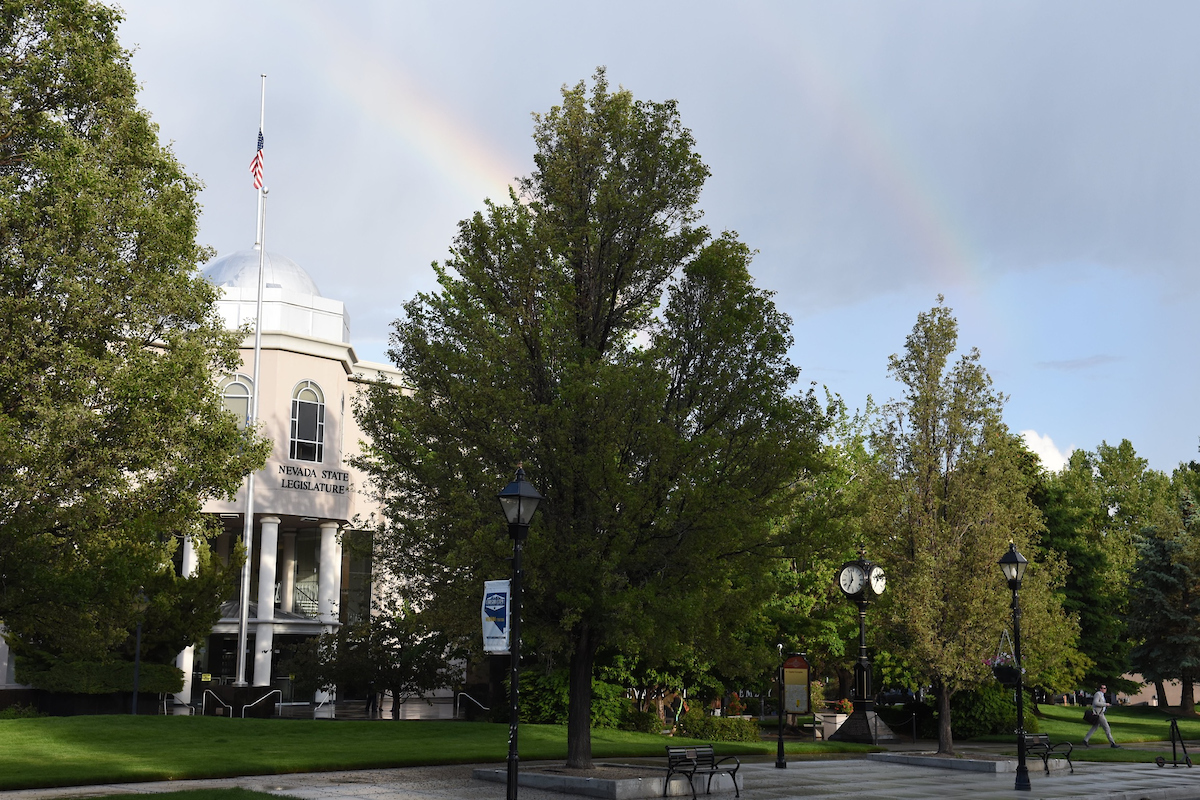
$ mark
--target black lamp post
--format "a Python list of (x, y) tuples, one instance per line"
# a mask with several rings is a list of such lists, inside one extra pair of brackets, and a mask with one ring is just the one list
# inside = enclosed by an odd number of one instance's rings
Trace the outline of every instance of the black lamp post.
[(135, 656), (133, 678), (133, 688), (131, 710), (131, 715), (138, 715), (138, 703), (140, 668), (140, 657), (143, 617), (148, 604), (148, 599), (143, 591), (139, 591), (135, 607), (138, 614), (138, 619), (136, 627), (135, 646)]
[(784, 697), (785, 683), (783, 649), (783, 644), (779, 644), (779, 663), (777, 675), (777, 705), (778, 727), (776, 768), (787, 769), (784, 745)]
[(1011, 603), (1014, 632), (1014, 645), (1017, 674), (1017, 742), (1018, 764), (1015, 781), (1015, 789), (1021, 791), (1031, 791), (1031, 786), (1026, 762), (1023, 691), (1023, 675), (1021, 649), (1020, 626), (1021, 613), (1019, 605), (1018, 594), (1028, 562), (1026, 558), (1017, 551), (1014, 543), (1010, 543), (1010, 550), (998, 561), (1012, 593)]
[(509, 534), (514, 543), (510, 645), (510, 725), (507, 770), (507, 800), (516, 800), (518, 779), (518, 721), (519, 673), (522, 577), (522, 551), (532, 517), (543, 496), (526, 480), (524, 470), (519, 466), (514, 480), (499, 493), (498, 497), (509, 525)]

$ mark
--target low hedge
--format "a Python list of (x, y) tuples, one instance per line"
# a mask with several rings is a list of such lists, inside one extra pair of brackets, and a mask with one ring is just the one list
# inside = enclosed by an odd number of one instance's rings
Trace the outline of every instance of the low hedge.
[(632, 703), (630, 709), (626, 714), (619, 727), (621, 730), (660, 734), (664, 729), (664, 722), (655, 711), (638, 711), (632, 708)]
[(756, 742), (761, 740), (758, 724), (752, 720), (709, 716), (699, 709), (693, 709), (682, 715), (676, 730), (677, 735), (709, 741), (751, 741)]
[[(43, 670), (34, 669), (18, 657), (16, 681), (48, 692), (86, 694), (104, 694), (133, 691), (134, 662), (58, 662)], [(183, 673), (176, 666), (142, 662), (139, 667), (139, 691), (149, 693), (173, 693), (181, 691), (183, 686)]]

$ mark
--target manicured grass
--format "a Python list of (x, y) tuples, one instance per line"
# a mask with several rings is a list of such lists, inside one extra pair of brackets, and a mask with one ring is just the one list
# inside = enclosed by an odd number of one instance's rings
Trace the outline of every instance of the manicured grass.
[[(140, 716), (84, 716), (79, 717), (0, 720), (0, 789), (10, 789), (132, 781), (159, 780), (457, 763), (502, 762), (507, 757), (507, 724), (430, 721), (360, 721), (232, 719), (208, 717)], [(646, 756), (662, 757), (667, 743), (690, 743), (694, 740), (601, 729), (592, 731), (592, 751), (595, 758)], [(564, 726), (521, 725), (520, 754), (522, 761), (566, 759), (566, 731)], [(861, 752), (876, 749), (866, 745), (789, 742), (787, 753)], [(716, 742), (719, 754), (775, 754), (774, 742)]]
[[(1082, 720), (1084, 707), (1041, 705), (1038, 720), (1038, 731), (1049, 735), (1052, 742), (1069, 741), (1076, 745), (1072, 760), (1104, 762), (1153, 762), (1156, 756), (1163, 755), (1170, 762), (1171, 757), (1170, 734), (1170, 719), (1176, 715), (1167, 710), (1144, 706), (1130, 707), (1112, 706), (1106, 712), (1114, 739), (1120, 744), (1143, 742), (1161, 742), (1163, 747), (1156, 749), (1111, 749), (1101, 728), (1092, 736), (1092, 748), (1084, 749), (1080, 743), (1091, 726)], [(1179, 730), (1185, 740), (1200, 740), (1200, 717), (1179, 717)], [(980, 739), (990, 741), (1010, 741), (1012, 736), (988, 736)], [(1182, 751), (1178, 751), (1176, 756), (1182, 760)], [(1200, 752), (1193, 759), (1200, 761)]]
[[(235, 787), (228, 789), (201, 789), (161, 793), (153, 795), (154, 800), (279, 800), (278, 796)], [(147, 794), (113, 794), (104, 796), (104, 800), (146, 800)]]

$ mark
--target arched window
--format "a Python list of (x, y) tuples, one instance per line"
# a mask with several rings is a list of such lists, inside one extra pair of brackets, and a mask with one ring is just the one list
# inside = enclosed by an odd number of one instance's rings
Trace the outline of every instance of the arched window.
[(238, 417), (240, 427), (244, 428), (248, 423), (253, 392), (253, 382), (251, 378), (245, 375), (238, 373), (224, 379), (220, 385), (225, 407)]
[(324, 398), (320, 387), (314, 382), (307, 380), (297, 384), (292, 395), (291, 416), (290, 459), (297, 460), (321, 462), (323, 458), (324, 416)]

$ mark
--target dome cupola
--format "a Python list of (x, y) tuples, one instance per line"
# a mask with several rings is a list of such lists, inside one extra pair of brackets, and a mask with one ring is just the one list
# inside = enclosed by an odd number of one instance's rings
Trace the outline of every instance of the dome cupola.
[[(253, 248), (232, 253), (215, 259), (203, 267), (203, 274), (214, 285), (223, 287), (249, 289), (257, 292), (260, 247), (256, 244)], [(263, 260), (265, 289), (281, 289), (321, 297), (318, 287), (306, 271), (293, 261), (285, 256), (268, 251)]]

